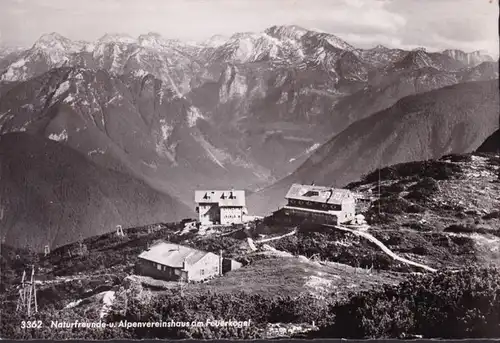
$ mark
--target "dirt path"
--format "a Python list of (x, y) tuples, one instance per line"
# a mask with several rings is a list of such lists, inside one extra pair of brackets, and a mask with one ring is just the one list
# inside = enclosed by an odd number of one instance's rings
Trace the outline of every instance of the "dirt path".
[(394, 253), (386, 246), (380, 241), (372, 235), (365, 231), (361, 231), (350, 229), (340, 226), (330, 225), (324, 224), (324, 226), (334, 228), (345, 231), (350, 232), (356, 235), (361, 236), (369, 240), (377, 245), (384, 252), (392, 258), (399, 261), (404, 263), (410, 265), (427, 270), (432, 272), (436, 272), (437, 270), (422, 264), (415, 262), (409, 260), (399, 256)]
[(256, 241), (249, 237), (247, 238), (247, 242), (249, 246), (252, 251), (256, 251), (258, 250), (256, 246), (256, 244), (259, 244), (271, 241), (277, 240), (296, 234), (297, 230), (298, 229), (295, 229), (291, 232), (281, 236), (264, 239), (263, 239)]
[(296, 229), (293, 230), (293, 231), (284, 235), (276, 237), (269, 238), (265, 239), (260, 239), (262, 240), (255, 241), (255, 243), (263, 243), (267, 242), (281, 239), (292, 235), (296, 234)]

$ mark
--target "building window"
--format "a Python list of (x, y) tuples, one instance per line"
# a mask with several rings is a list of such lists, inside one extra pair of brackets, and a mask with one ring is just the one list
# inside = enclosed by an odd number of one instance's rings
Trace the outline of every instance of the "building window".
[(341, 209), (341, 205), (335, 204), (331, 204), (330, 207), (330, 209), (336, 211), (340, 211)]
[(162, 268), (161, 264), (157, 264), (157, 269), (160, 270), (161, 270), (161, 266)]
[(215, 268), (215, 273), (218, 273), (219, 272), (219, 268), (217, 265)]

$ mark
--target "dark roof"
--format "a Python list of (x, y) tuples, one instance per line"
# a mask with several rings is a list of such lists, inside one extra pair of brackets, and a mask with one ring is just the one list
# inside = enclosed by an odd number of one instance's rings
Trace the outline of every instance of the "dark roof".
[(245, 191), (241, 190), (196, 190), (195, 193), (195, 203), (217, 203), (220, 207), (231, 206), (241, 207), (245, 207)]

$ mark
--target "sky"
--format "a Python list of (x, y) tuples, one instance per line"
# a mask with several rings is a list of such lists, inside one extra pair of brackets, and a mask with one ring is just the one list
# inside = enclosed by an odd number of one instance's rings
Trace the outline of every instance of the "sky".
[(389, 47), (406, 48), (424, 47), (432, 51), (454, 48), (466, 51), (484, 50), (497, 58), (499, 49), (498, 26), (499, 9), (497, 0), (198, 0), (1, 0), (0, 23), (0, 44), (30, 47), (42, 34), (55, 32), (74, 40), (94, 41), (106, 33), (124, 33), (134, 36), (150, 32), (156, 32), (167, 38), (197, 41), (219, 34), (227, 36), (237, 32), (258, 32), (274, 25), (294, 24), (309, 29), (316, 29), (332, 33), (358, 48), (368, 48), (381, 44)]

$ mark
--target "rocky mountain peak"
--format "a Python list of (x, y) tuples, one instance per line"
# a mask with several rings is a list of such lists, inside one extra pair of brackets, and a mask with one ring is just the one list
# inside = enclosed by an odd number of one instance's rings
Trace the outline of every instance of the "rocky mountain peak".
[(472, 67), (476, 66), (484, 62), (488, 62), (493, 61), (493, 58), (483, 51), (475, 51), (468, 53), (461, 50), (455, 49), (450, 49), (442, 51), (442, 53), (454, 59), (463, 63), (464, 65)]
[(129, 35), (121, 33), (107, 33), (98, 39), (98, 43), (115, 43), (132, 44), (137, 42), (137, 40)]
[(308, 30), (296, 25), (285, 25), (279, 26), (275, 25), (265, 30), (264, 32), (269, 35), (276, 38), (281, 39), (287, 38), (290, 39), (294, 39), (298, 40), (307, 33), (309, 32)]
[(35, 43), (31, 49), (37, 50), (58, 51), (65, 51), (74, 52), (79, 50), (84, 47), (84, 43), (79, 42), (75, 42), (55, 32), (42, 35)]
[(142, 35), (138, 36), (138, 43), (142, 46), (148, 48), (159, 48), (165, 45), (165, 41), (163, 37), (160, 34), (152, 32)]
[(50, 32), (52, 33), (47, 33), (42, 35), (37, 41), (39, 43), (50, 43), (56, 41), (68, 41), (69, 39), (56, 32)]
[(224, 44), (229, 40), (229, 37), (221, 35), (215, 35), (206, 40), (201, 44), (207, 47), (215, 48)]
[(320, 42), (324, 47), (325, 43), (331, 47), (343, 50), (350, 51), (355, 51), (356, 49), (345, 41), (333, 34), (322, 32), (317, 32), (309, 31), (304, 37), (312, 38)]
[(397, 68), (415, 68), (419, 69), (427, 67), (434, 67), (435, 69), (435, 64), (431, 58), (424, 49), (415, 49), (411, 51), (401, 60), (396, 64)]

